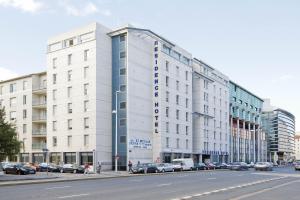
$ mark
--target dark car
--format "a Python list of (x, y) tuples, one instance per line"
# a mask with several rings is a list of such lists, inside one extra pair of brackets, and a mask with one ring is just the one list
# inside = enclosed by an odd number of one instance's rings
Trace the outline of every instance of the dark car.
[(234, 170), (239, 171), (248, 170), (249, 168), (247, 164), (243, 162), (235, 162), (231, 164), (229, 168), (230, 170)]
[(138, 164), (133, 166), (132, 169), (132, 173), (158, 173), (159, 171), (159, 169), (158, 169), (156, 164), (152, 163), (141, 163), (143, 164)]
[(206, 166), (208, 170), (212, 170), (216, 169), (216, 165), (212, 163), (206, 163)]
[(51, 163), (50, 164), (46, 163), (42, 163), (40, 164), (39, 165), (39, 171), (42, 172), (48, 172), (46, 171), (51, 172), (60, 172), (62, 167), (59, 166)]
[(195, 164), (193, 169), (196, 170), (206, 170), (207, 168), (206, 164), (202, 163), (197, 163)]
[(32, 169), (32, 168), (22, 164), (11, 164), (6, 167), (5, 173), (8, 174), (16, 174), (23, 175), (32, 174), (36, 174), (36, 170)]
[(215, 169), (228, 169), (229, 165), (228, 165), (225, 163), (214, 163), (215, 167)]
[(81, 166), (76, 164), (64, 164), (66, 165), (62, 165), (64, 166), (60, 168), (60, 172), (63, 173), (84, 173), (84, 167)]

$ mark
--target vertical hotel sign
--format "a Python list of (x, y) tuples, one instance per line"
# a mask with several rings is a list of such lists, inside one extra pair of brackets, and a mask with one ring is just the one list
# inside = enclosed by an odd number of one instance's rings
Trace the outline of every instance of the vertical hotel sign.
[(159, 133), (159, 111), (160, 113), (159, 104), (159, 75), (158, 58), (158, 41), (155, 41), (154, 44), (154, 58), (153, 75), (153, 89), (154, 87), (153, 94), (153, 99), (154, 107), (153, 105), (154, 111), (154, 121), (153, 119), (154, 125), (154, 133), (157, 134)]

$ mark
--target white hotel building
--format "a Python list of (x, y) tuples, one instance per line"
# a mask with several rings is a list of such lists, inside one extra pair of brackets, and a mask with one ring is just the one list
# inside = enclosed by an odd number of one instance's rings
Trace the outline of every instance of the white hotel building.
[[(19, 137), (24, 143), (24, 148), (19, 159), (23, 161), (43, 161), (42, 149), (46, 147), (49, 151), (47, 160), (53, 162), (76, 163), (80, 164), (101, 162), (104, 169), (111, 169), (114, 165), (115, 155), (117, 155), (119, 167), (125, 169), (129, 160), (134, 163), (141, 162), (170, 162), (173, 158), (190, 157), (200, 161), (226, 161), (228, 154), (228, 132), (229, 110), (228, 77), (199, 60), (193, 58), (190, 53), (171, 42), (151, 31), (146, 29), (140, 29), (128, 26), (115, 30), (111, 30), (97, 23), (93, 23), (84, 27), (50, 38), (47, 47), (47, 73), (34, 74), (6, 81), (0, 82), (1, 93), (0, 98), (2, 106), (5, 106), (8, 116), (16, 123)], [(27, 109), (27, 118), (23, 119), (22, 113)], [(115, 152), (115, 141), (117, 131), (117, 152)], [(26, 106), (21, 102), (26, 94)], [(114, 112), (117, 100), (117, 111)], [(27, 86), (23, 89), (25, 80)], [(46, 75), (48, 80), (46, 85)]]

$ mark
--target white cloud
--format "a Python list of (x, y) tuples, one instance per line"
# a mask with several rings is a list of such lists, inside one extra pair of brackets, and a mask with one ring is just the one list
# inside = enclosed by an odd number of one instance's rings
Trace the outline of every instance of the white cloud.
[(294, 76), (290, 74), (284, 74), (282, 75), (276, 79), (275, 79), (271, 82), (276, 83), (277, 83), (290, 81), (295, 78), (294, 77)]
[(0, 6), (8, 7), (12, 7), (20, 10), (26, 12), (35, 13), (39, 11), (40, 11), (43, 6), (43, 3), (39, 1), (35, 0), (0, 0)]
[(8, 69), (1, 67), (0, 68), (0, 81), (10, 79), (18, 76), (18, 74)]

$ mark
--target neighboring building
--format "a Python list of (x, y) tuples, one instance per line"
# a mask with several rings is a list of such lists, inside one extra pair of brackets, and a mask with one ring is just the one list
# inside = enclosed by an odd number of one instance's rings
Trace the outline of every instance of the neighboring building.
[(193, 153), (197, 161), (204, 162), (228, 162), (229, 148), (229, 80), (227, 76), (201, 61), (195, 58), (193, 61), (193, 131)]
[(262, 129), (261, 115), (263, 100), (247, 90), (242, 87), (231, 81), (230, 82), (230, 125), (231, 129), (230, 144), (230, 162), (240, 161), (249, 162), (266, 161), (267, 145), (266, 136)]
[(15, 159), (24, 162), (44, 162), (43, 154), (43, 150), (46, 146), (47, 141), (46, 134), (46, 129), (47, 125), (46, 121), (47, 113), (46, 109), (47, 101), (47, 94), (46, 92), (47, 88), (46, 72), (32, 74), (16, 78), (0, 82), (0, 106), (5, 107), (6, 116), (7, 116), (6, 120), (14, 123), (17, 129), (18, 138), (22, 143), (21, 153), (19, 157)]
[(287, 111), (282, 109), (276, 108), (271, 106), (270, 102), (267, 98), (264, 103), (263, 108), (263, 130), (267, 133), (268, 139), (268, 160), (274, 162), (288, 162), (294, 160), (295, 140), (295, 119), (294, 115)]
[(300, 133), (297, 133), (295, 136), (295, 158), (296, 160), (300, 160)]
[[(112, 69), (113, 85), (112, 96), (113, 98), (112, 109), (115, 109), (115, 96), (118, 90), (118, 105), (118, 147), (119, 165), (125, 169), (129, 160), (134, 163), (141, 162), (170, 162), (175, 158), (179, 158), (183, 157), (190, 158), (192, 153), (192, 58), (191, 54), (174, 44), (149, 30), (135, 28), (128, 26), (109, 33), (112, 38)], [(113, 118), (113, 140), (115, 140), (115, 118)], [(113, 142), (113, 153), (115, 148)]]

